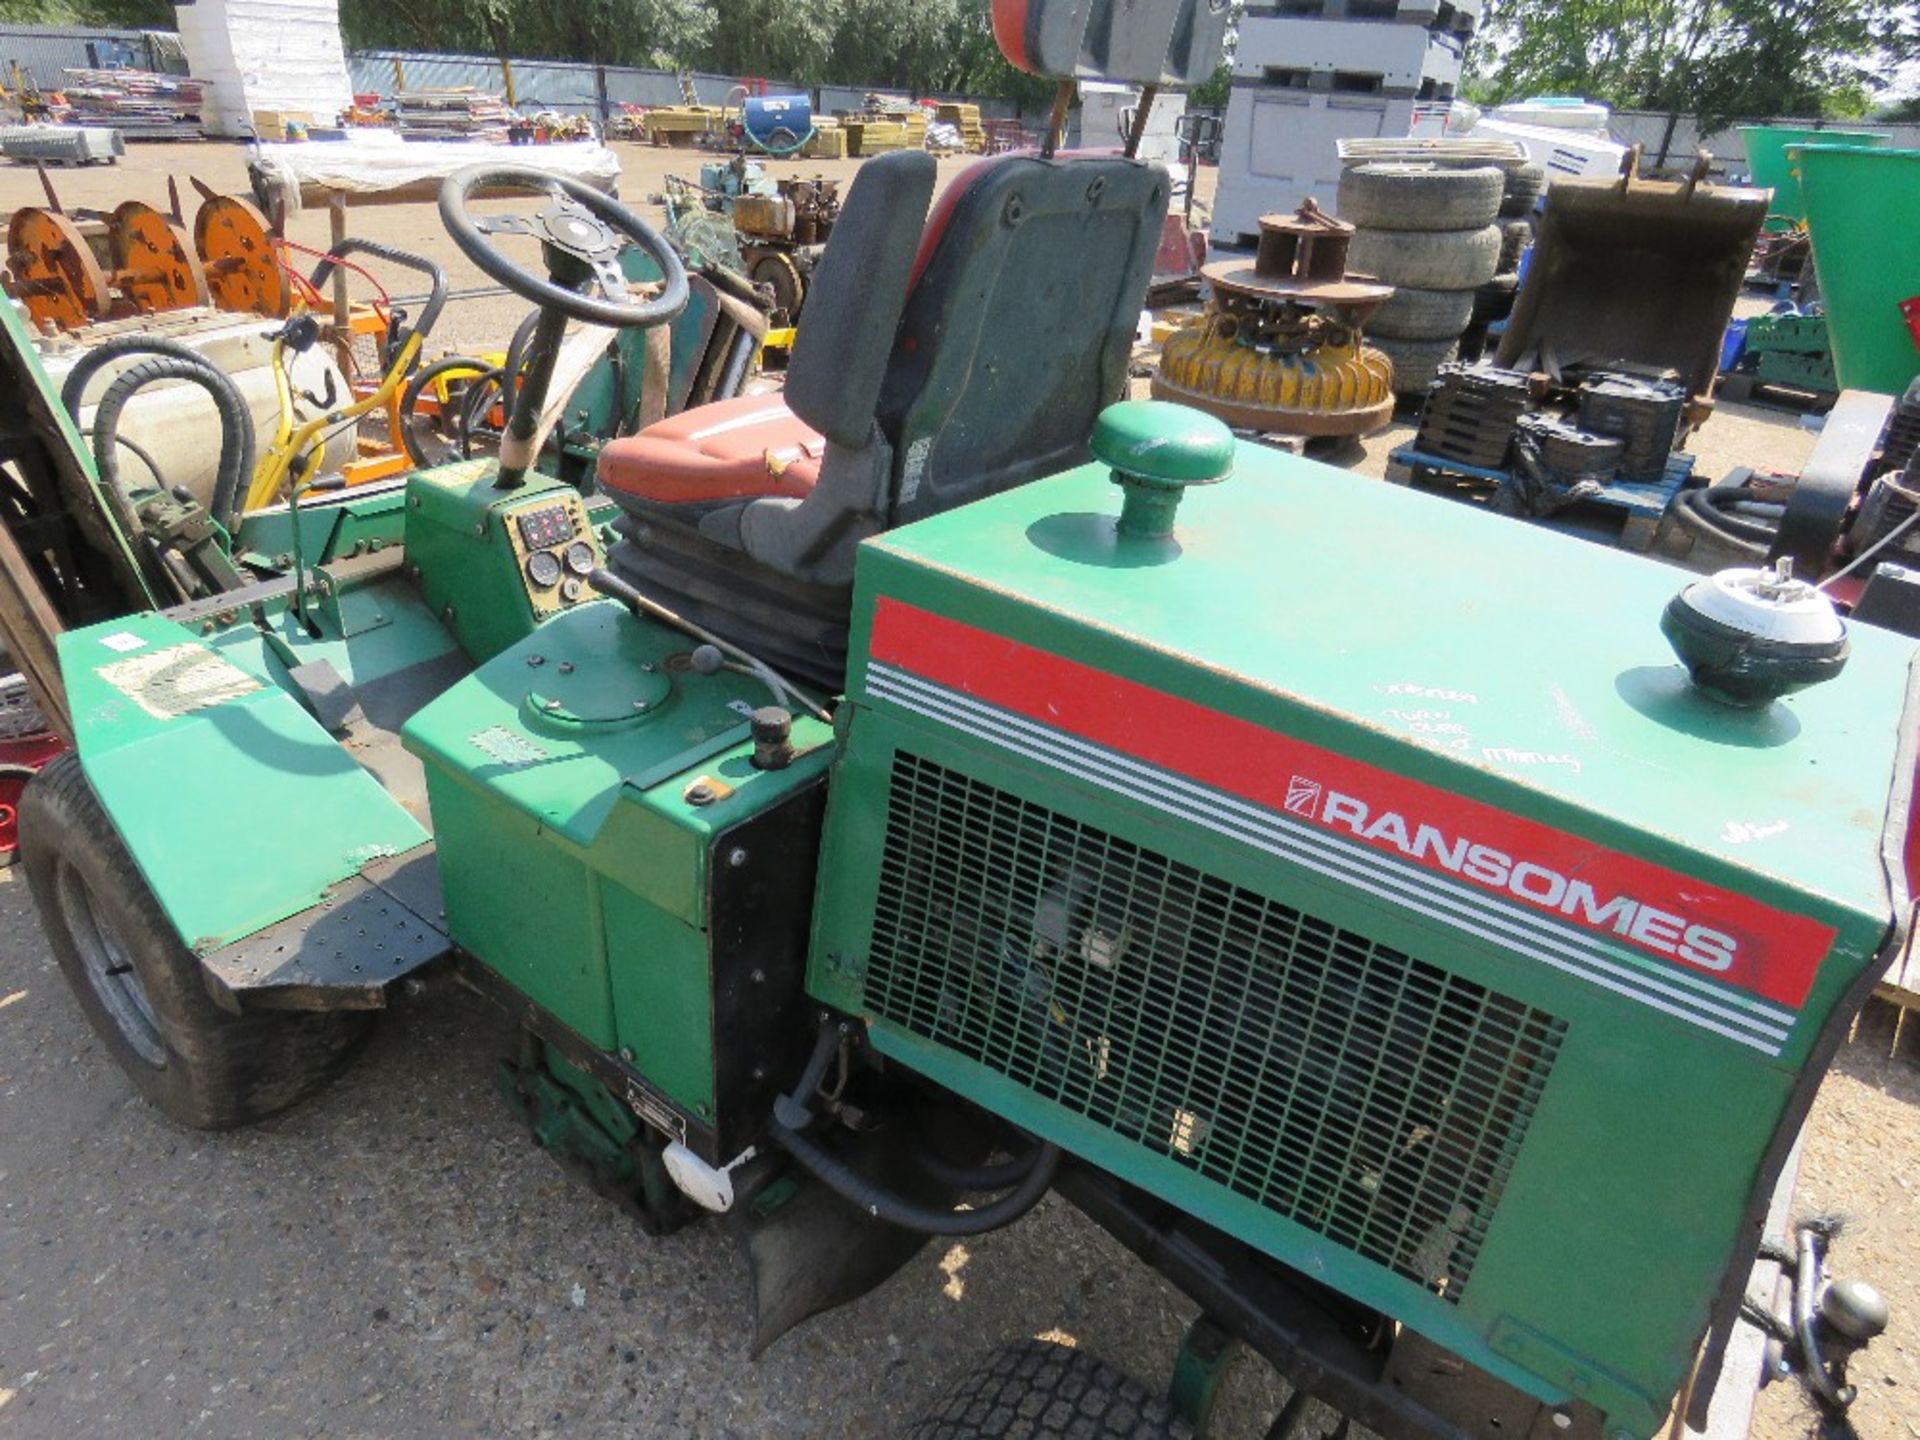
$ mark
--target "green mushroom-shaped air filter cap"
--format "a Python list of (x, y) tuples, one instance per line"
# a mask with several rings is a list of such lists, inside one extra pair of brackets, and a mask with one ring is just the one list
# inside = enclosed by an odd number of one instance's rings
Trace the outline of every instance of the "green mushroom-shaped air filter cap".
[(1127, 401), (1108, 406), (1097, 419), (1090, 445), (1095, 458), (1113, 469), (1113, 478), (1126, 492), (1118, 525), (1122, 535), (1156, 539), (1170, 534), (1181, 495), (1188, 485), (1213, 484), (1231, 475), (1236, 444), (1229, 429), (1217, 419), (1183, 405), (1159, 401)]

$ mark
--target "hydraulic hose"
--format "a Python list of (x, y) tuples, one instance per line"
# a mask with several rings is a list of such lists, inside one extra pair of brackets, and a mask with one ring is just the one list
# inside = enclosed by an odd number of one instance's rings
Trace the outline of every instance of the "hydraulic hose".
[(210, 511), (211, 517), (231, 534), (237, 498), (255, 467), (255, 440), (251, 415), (243, 397), (231, 379), (196, 356), (190, 359), (167, 355), (132, 366), (114, 380), (100, 400), (95, 415), (93, 443), (96, 466), (108, 493), (124, 501), (126, 494), (120, 483), (117, 432), (122, 412), (135, 393), (149, 385), (167, 380), (186, 380), (200, 386), (212, 398), (221, 421), (221, 447)]
[(977, 1192), (1004, 1190), (1025, 1180), (1042, 1157), (1042, 1147), (1037, 1145), (1024, 1154), (1004, 1162), (974, 1166), (955, 1165), (924, 1149), (915, 1152), (914, 1159), (922, 1170), (941, 1183), (955, 1189)]
[(1679, 492), (1674, 501), (1674, 515), (1685, 525), (1734, 548), (1764, 555), (1776, 537), (1779, 522), (1769, 523), (1765, 518), (1734, 513), (1731, 508), (1733, 504), (1752, 503), (1743, 489), (1696, 488)]
[[(524, 365), (527, 352), (539, 323), (541, 311), (537, 308), (528, 313), (517, 326), (510, 340), (502, 370), (503, 376), (503, 385), (510, 386), (517, 380)], [(510, 406), (511, 398), (509, 394), (506, 398)]]
[(62, 405), (77, 426), (86, 388), (94, 375), (111, 362), (136, 354), (163, 356), (189, 361), (218, 371), (204, 355), (181, 342), (169, 339), (136, 335), (112, 339), (90, 349), (78, 360), (61, 386), (60, 397)]
[(413, 425), (416, 406), (428, 387), (443, 376), (456, 375), (472, 377), (469, 394), (488, 385), (502, 383), (506, 372), (475, 358), (460, 356), (448, 356), (415, 372), (402, 395), (399, 408), (401, 437), (405, 449), (414, 466), (423, 467), (446, 462), (428, 458), (420, 449)]
[(976, 1209), (957, 1211), (925, 1205), (895, 1194), (860, 1173), (805, 1134), (774, 1120), (770, 1127), (771, 1137), (821, 1182), (872, 1217), (901, 1228), (933, 1236), (954, 1237), (976, 1236), (1008, 1225), (1029, 1212), (1050, 1189), (1058, 1169), (1062, 1153), (1057, 1146), (1044, 1142), (1037, 1147), (1026, 1175), (1015, 1189)]
[[(804, 1132), (813, 1119), (812, 1104), (830, 1062), (849, 1038), (847, 1024), (823, 1020), (812, 1054), (793, 1092), (777, 1097), (769, 1128), (770, 1136), (821, 1182), (868, 1215), (910, 1231), (937, 1236), (960, 1237), (977, 1235), (1006, 1226), (1030, 1211), (1052, 1186), (1062, 1156), (1058, 1147), (1042, 1141), (1030, 1154), (1005, 1167), (952, 1167), (954, 1189), (988, 1188), (975, 1182), (989, 1173), (1017, 1171), (1018, 1184), (1012, 1190), (977, 1208), (961, 1211), (926, 1205), (896, 1194), (854, 1169)], [(917, 1157), (924, 1166), (928, 1159), (923, 1153)]]

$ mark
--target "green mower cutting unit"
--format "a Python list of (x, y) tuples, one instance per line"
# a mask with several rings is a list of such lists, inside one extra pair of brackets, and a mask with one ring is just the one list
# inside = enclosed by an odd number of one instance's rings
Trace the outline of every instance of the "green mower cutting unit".
[[(1240, 1341), (1355, 1422), (1389, 1437), (1648, 1437), (1711, 1400), (1782, 1166), (1836, 1045), (1907, 933), (1913, 645), (1862, 626), (1842, 638), (1823, 598), (1775, 572), (1698, 582), (1654, 563), (1244, 444), (1192, 410), (1118, 402), (1169, 192), (1158, 166), (1049, 150), (976, 166), (931, 211), (932, 159), (899, 153), (863, 165), (816, 277), (785, 392), (694, 408), (606, 446), (586, 490), (530, 470), (534, 421), (567, 321), (659, 326), (686, 302), (685, 272), (651, 228), (600, 195), (501, 167), (456, 175), (441, 200), (454, 239), (493, 276), (546, 308), (500, 457), (424, 470), (377, 496), (312, 488), (286, 514), (295, 563), (208, 598), (67, 630), (36, 684), (76, 747), (30, 788), (21, 821), (27, 873), (50, 940), (88, 1015), (146, 1095), (186, 1125), (244, 1124), (323, 1084), (398, 982), (451, 970), (508, 1008), (527, 1038), (501, 1079), (538, 1134), (661, 1232), (711, 1211), (741, 1232), (755, 1273), (755, 1346), (883, 1281), (927, 1240), (1008, 1225), (1057, 1189), (1200, 1304), (1169, 1416), (1085, 1361), (1029, 1353), (971, 1384), (925, 1435), (1003, 1434), (987, 1400), (1075, 1382), (1147, 1436), (1202, 1422), (1223, 1342)], [(1213, 72), (1226, 6), (999, 0), (995, 27), (1010, 59), (1035, 73), (1181, 86)], [(35, 398), (25, 429), (111, 567), (164, 543), (121, 531), (11, 316), (11, 363)], [(1872, 1296), (1827, 1282), (1806, 1240), (1786, 1350), (1837, 1410), (1846, 1352), (1873, 1330)], [(10, 510), (8, 638), (31, 655), (25, 577), (68, 562)], [(465, 196), (511, 183), (550, 195), (537, 216), (470, 216)], [(633, 241), (666, 280), (635, 292), (616, 258)], [(515, 233), (541, 242), (544, 277), (494, 248)], [(1272, 1432), (1301, 1433), (1303, 1401)]]

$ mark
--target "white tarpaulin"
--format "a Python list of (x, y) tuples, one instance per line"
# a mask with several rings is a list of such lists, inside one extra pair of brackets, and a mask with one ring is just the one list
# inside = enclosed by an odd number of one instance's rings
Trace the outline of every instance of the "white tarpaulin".
[(310, 203), (322, 192), (369, 195), (405, 192), (431, 195), (445, 176), (473, 164), (524, 167), (580, 180), (608, 193), (615, 193), (621, 169), (615, 153), (595, 141), (513, 146), (476, 142), (408, 142), (389, 130), (350, 131), (348, 140), (258, 145), (255, 164), (265, 172), (272, 188), (287, 197), (290, 207), (296, 208), (302, 192)]
[(208, 133), (231, 137), (252, 136), (254, 111), (308, 114), (316, 124), (333, 125), (351, 102), (351, 89), (342, 42), (338, 0), (197, 0), (175, 8), (190, 73), (207, 84), (202, 120)]

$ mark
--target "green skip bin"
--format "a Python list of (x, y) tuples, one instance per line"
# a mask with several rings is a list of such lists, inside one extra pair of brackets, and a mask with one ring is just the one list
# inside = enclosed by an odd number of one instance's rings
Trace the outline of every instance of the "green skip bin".
[(1855, 130), (1819, 129), (1778, 126), (1739, 126), (1754, 187), (1773, 189), (1770, 217), (1794, 221), (1806, 218), (1797, 173), (1789, 153), (1790, 148), (1810, 144), (1868, 148), (1886, 145), (1890, 137), (1885, 133)]
[(1920, 371), (1920, 351), (1899, 309), (1900, 302), (1920, 294), (1920, 252), (1902, 240), (1920, 229), (1920, 150), (1809, 145), (1789, 148), (1799, 174), (1817, 273), (1828, 316), (1836, 373), (1841, 386), (1899, 395)]

